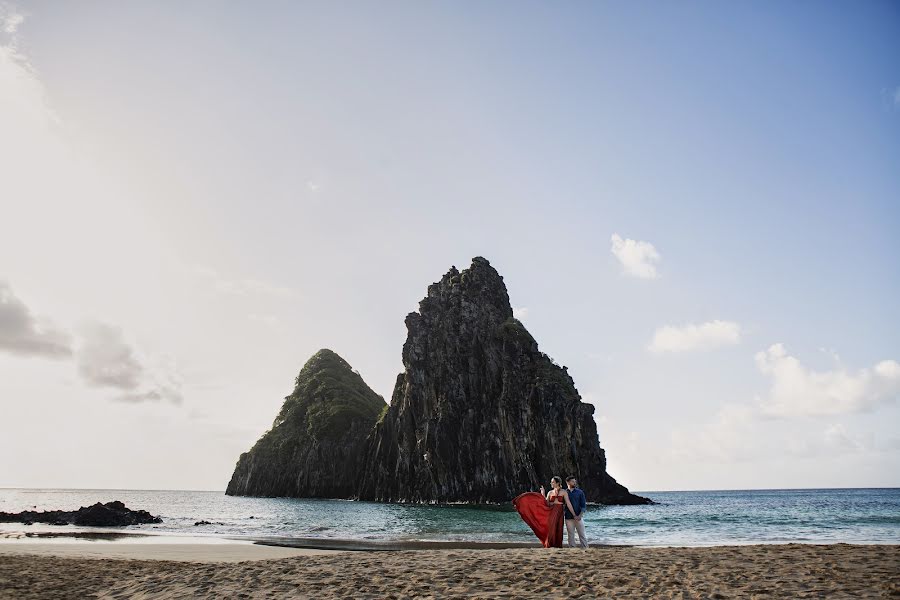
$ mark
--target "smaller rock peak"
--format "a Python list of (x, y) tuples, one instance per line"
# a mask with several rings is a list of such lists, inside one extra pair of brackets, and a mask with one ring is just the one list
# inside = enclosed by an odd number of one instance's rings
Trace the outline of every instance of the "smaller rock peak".
[(336, 360), (343, 363), (347, 362), (339, 355), (335, 352), (327, 348), (323, 348), (318, 351), (310, 358), (308, 362), (312, 361), (329, 360)]
[(298, 378), (318, 372), (326, 369), (330, 370), (334, 369), (352, 371), (352, 368), (348, 362), (335, 352), (327, 348), (323, 348), (318, 351), (306, 361), (302, 369)]

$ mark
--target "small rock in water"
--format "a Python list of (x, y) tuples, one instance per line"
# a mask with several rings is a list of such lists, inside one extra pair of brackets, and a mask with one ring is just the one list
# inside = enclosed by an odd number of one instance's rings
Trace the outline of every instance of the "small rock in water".
[(213, 524), (212, 523), (208, 521), (204, 520), (202, 520), (194, 523), (194, 526), (209, 525)]

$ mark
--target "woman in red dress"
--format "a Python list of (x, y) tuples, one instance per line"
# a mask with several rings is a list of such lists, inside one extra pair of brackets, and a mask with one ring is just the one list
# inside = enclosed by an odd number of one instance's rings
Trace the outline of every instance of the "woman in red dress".
[(561, 477), (555, 476), (551, 480), (551, 491), (545, 495), (545, 488), (541, 486), (541, 492), (527, 492), (519, 495), (513, 501), (514, 506), (522, 518), (530, 527), (545, 548), (556, 547), (562, 547), (562, 535), (564, 521), (563, 510), (563, 503), (569, 508), (570, 513), (575, 514), (567, 494), (562, 485)]

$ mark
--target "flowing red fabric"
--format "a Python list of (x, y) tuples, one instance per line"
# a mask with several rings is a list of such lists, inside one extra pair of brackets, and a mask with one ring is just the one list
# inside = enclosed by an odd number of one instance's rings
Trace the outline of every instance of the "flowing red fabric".
[(537, 492), (526, 492), (518, 496), (512, 501), (517, 511), (525, 522), (532, 530), (545, 548), (556, 547), (562, 547), (563, 509), (562, 498), (558, 496), (557, 501), (548, 506), (543, 496)]

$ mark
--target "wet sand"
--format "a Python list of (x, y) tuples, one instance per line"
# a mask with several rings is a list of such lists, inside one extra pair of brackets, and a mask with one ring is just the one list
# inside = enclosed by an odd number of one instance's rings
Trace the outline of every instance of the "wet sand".
[(186, 562), (87, 558), (0, 553), (0, 598), (130, 598), (225, 597), (248, 598), (311, 597), (320, 598), (460, 598), (547, 597), (551, 595), (641, 598), (900, 598), (900, 546), (810, 545), (791, 544), (694, 548), (599, 547), (584, 551), (571, 549), (431, 550), (373, 552), (344, 552), (242, 562)]

